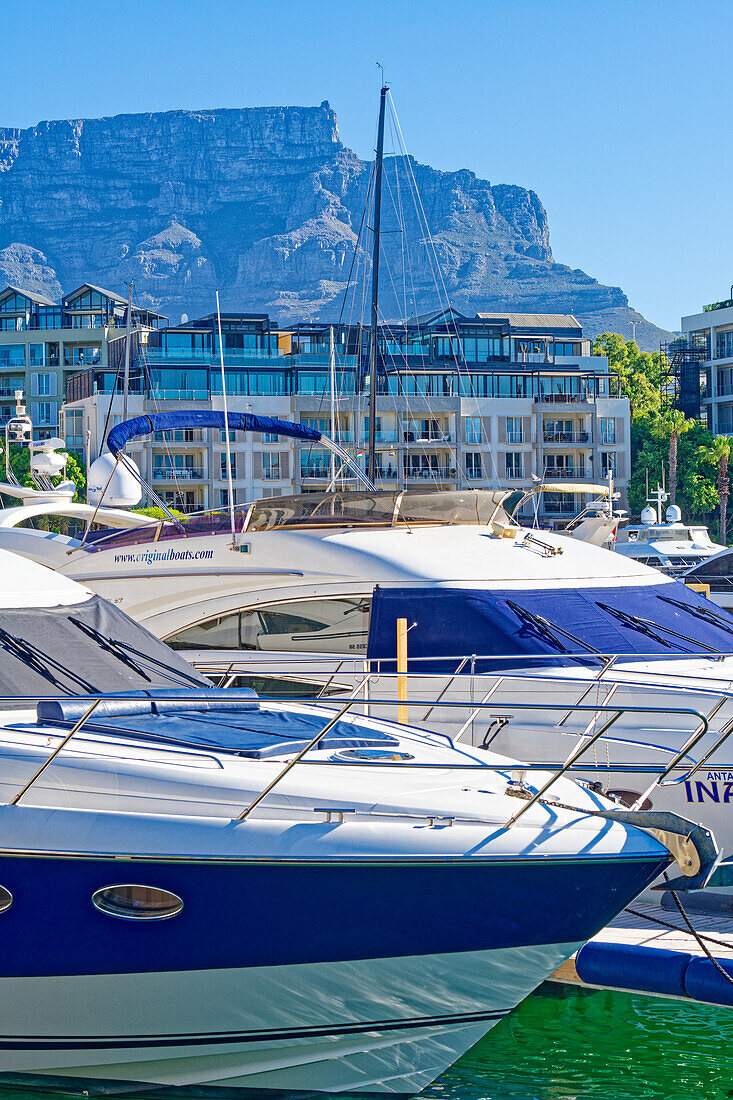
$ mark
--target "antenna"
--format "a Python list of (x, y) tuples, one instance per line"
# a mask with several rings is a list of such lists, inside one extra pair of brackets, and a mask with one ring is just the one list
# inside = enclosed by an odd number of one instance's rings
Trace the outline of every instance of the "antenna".
[(219, 295), (218, 290), (216, 290), (216, 299), (221, 371), (225, 427), (225, 441), (227, 464), (229, 506), (232, 538), (232, 546), (235, 546), (235, 518), (233, 485), (231, 461), (231, 453), (225, 373)]

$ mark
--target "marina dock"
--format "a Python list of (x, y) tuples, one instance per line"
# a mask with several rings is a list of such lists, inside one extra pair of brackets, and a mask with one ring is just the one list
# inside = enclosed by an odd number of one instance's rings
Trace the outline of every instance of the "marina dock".
[[(638, 901), (633, 903), (596, 936), (557, 969), (550, 981), (593, 989), (621, 990), (733, 1008), (733, 905), (725, 911), (703, 910), (685, 904), (684, 893), (681, 900), (698, 938), (690, 932), (678, 910), (661, 904)], [(706, 955), (703, 944), (714, 958), (715, 963)]]

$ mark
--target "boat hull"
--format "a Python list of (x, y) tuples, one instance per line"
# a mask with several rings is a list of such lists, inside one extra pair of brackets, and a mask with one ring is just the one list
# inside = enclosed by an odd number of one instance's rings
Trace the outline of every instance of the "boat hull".
[[(658, 852), (600, 858), (340, 862), (174, 860), (5, 855), (0, 861), (0, 882), (13, 896), (12, 906), (0, 915), (0, 1081), (43, 1083), (54, 1089), (70, 1081), (89, 1091), (109, 1086), (140, 1085), (328, 1091), (415, 1092), (429, 1083), (470, 1047), (653, 878), (668, 861)], [(179, 915), (163, 920), (116, 919), (94, 908), (93, 892), (126, 881), (175, 892), (185, 902)]]

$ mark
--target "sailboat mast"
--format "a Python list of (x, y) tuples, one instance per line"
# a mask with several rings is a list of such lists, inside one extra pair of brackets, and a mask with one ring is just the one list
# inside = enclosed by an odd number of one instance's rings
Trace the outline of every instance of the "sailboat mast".
[(123, 421), (127, 420), (127, 412), (129, 385), (130, 350), (131, 330), (132, 296), (133, 284), (130, 280), (129, 287), (126, 321), (125, 352), (124, 363), (123, 392)]
[(369, 431), (367, 475), (370, 481), (375, 482), (376, 476), (375, 430), (376, 414), (376, 395), (378, 344), (378, 299), (379, 277), (380, 238), (382, 175), (384, 138), (385, 109), (388, 86), (383, 85), (381, 89), (374, 182), (373, 232), (372, 280), (371, 325), (370, 373), (369, 408)]

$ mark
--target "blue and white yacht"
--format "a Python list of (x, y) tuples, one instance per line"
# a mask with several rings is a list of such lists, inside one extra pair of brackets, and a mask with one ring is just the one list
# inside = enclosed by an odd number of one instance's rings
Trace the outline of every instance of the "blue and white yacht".
[[(185, 423), (223, 427), (222, 412), (152, 414), (118, 425), (109, 433), (110, 452), (89, 475), (98, 492), (92, 504), (66, 504), (52, 493), (2, 486), (25, 501), (0, 513), (0, 545), (51, 566), (110, 599), (218, 682), (254, 686), (264, 693), (319, 694), (331, 705), (358, 685), (372, 716), (397, 717), (393, 702), (403, 687), (409, 717), (479, 748), (486, 746), (534, 765), (559, 766), (581, 734), (605, 720), (613, 723), (576, 764), (574, 772), (625, 802), (695, 815), (715, 831), (723, 848), (733, 853), (733, 825), (725, 783), (733, 779), (733, 619), (679, 582), (624, 556), (563, 535), (526, 529), (514, 518), (511, 492), (381, 492), (364, 490), (267, 499), (234, 510), (158, 521), (135, 516), (121, 506), (141, 491), (124, 454), (124, 442), (136, 435)], [(230, 414), (230, 429), (269, 431), (337, 446), (303, 425)], [(90, 522), (78, 538), (22, 527), (23, 520), (42, 514), (73, 514)], [(405, 620), (407, 660), (402, 673), (397, 666), (398, 624)]]
[(336, 714), (322, 707), (260, 700), (250, 691), (218, 692), (204, 685), (179, 656), (90, 590), (22, 558), (0, 551), (0, 929), (0, 1083), (84, 1092), (145, 1090), (156, 1087), (415, 1092), (435, 1078), (671, 863), (668, 848), (627, 814), (567, 779), (538, 776), (529, 785), (515, 761), (452, 745), (450, 739), (350, 714), (352, 698)]

